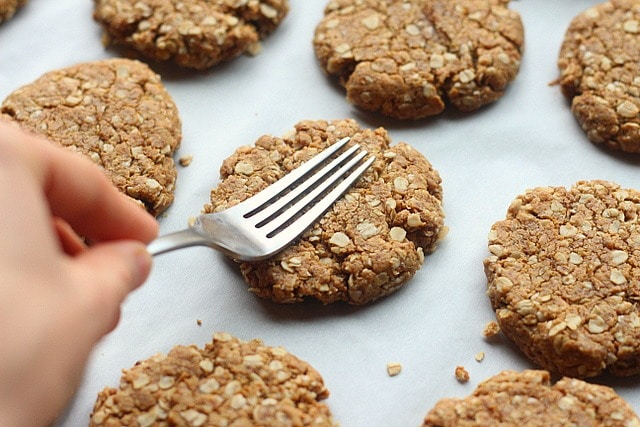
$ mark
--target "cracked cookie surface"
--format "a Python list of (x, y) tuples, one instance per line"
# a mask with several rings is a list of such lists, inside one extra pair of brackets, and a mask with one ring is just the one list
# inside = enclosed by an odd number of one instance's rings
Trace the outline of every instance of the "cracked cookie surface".
[(448, 103), (465, 112), (473, 111), (500, 98), (519, 70), (524, 40), (524, 30), (518, 13), (507, 8), (508, 0), (332, 0), (325, 9), (325, 15), (316, 28), (314, 39), (315, 52), (323, 69), (329, 74), (337, 77), (346, 90), (348, 100), (360, 108), (399, 119), (417, 119), (442, 113)]
[(206, 69), (246, 52), (251, 53), (259, 50), (259, 41), (276, 29), (287, 14), (289, 8), (287, 0), (145, 0), (133, 2), (118, 0), (95, 0), (94, 19), (102, 25), (106, 35), (105, 40), (106, 44), (123, 45), (134, 49), (146, 58), (156, 61), (171, 61), (182, 67), (196, 69)]
[(335, 426), (329, 408), (322, 402), (329, 394), (319, 373), (307, 363), (299, 359), (282, 348), (266, 346), (259, 340), (243, 341), (224, 333), (216, 333), (212, 341), (202, 349), (195, 346), (176, 346), (167, 354), (159, 354), (137, 363), (132, 368), (124, 370), (118, 388), (107, 387), (99, 393), (90, 420), (91, 427), (146, 426), (174, 425), (179, 426), (263, 426), (328, 427)]
[(591, 377), (606, 371), (619, 376), (640, 374), (640, 287), (640, 192), (605, 181), (580, 181), (570, 188), (558, 187), (543, 187), (532, 189), (517, 197), (510, 206), (505, 219), (494, 224), (489, 234), (489, 250), (492, 255), (485, 259), (484, 265), (488, 283), (488, 294), (502, 331), (532, 360), (549, 371), (573, 377)]
[(261, 297), (284, 303), (299, 302), (310, 296), (324, 303), (344, 301), (354, 304), (365, 304), (395, 291), (411, 278), (423, 263), (425, 254), (433, 251), (445, 232), (441, 182), (440, 176), (423, 155), (407, 144), (401, 142), (391, 147), (389, 135), (383, 128), (362, 130), (354, 120), (300, 121), (291, 133), (281, 138), (267, 135), (258, 139), (253, 146), (241, 147), (223, 163), (220, 172), (222, 181), (211, 193), (211, 203), (205, 206), (205, 212), (216, 212), (236, 204), (258, 192), (333, 143), (347, 136), (351, 137), (350, 144), (358, 143), (377, 159), (372, 166), (338, 202), (294, 244), (265, 261), (240, 263), (240, 269), (251, 290)]
[(635, 153), (640, 153), (640, 4), (633, 0), (612, 0), (588, 9), (574, 18), (567, 29), (559, 55), (558, 64), (561, 74), (558, 80), (564, 95), (571, 100), (571, 110), (590, 141), (609, 149)]
[(600, 385), (590, 384), (584, 381), (565, 377), (552, 384), (549, 373), (545, 371), (526, 370), (521, 372), (504, 371), (480, 384), (469, 397), (459, 399), (447, 398), (438, 402), (425, 418), (422, 427), (455, 427), (488, 425), (511, 426), (519, 425), (534, 426), (565, 426), (572, 425), (600, 427), (640, 427), (640, 420), (629, 405), (611, 388)]
[(0, 0), (0, 23), (8, 20), (12, 18), (19, 8), (23, 7), (27, 2), (27, 0)]
[(172, 156), (180, 144), (182, 136), (181, 123), (176, 106), (157, 75), (146, 65), (138, 61), (123, 59), (109, 59), (76, 65), (47, 73), (32, 83), (26, 85), (10, 94), (0, 106), (0, 113), (17, 122), (25, 129), (44, 136), (70, 150), (78, 152), (86, 156), (103, 169), (114, 185), (122, 192), (135, 200), (156, 216), (172, 204), (177, 171)]

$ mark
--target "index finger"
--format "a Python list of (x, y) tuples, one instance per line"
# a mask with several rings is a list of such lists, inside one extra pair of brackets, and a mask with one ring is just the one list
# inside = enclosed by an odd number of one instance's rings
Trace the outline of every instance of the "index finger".
[(143, 209), (118, 191), (99, 168), (81, 155), (67, 151), (39, 137), (25, 133), (14, 126), (0, 122), (0, 133), (7, 142), (16, 144), (18, 149), (22, 149), (34, 174), (41, 184), (45, 196), (48, 200), (52, 215), (61, 217), (72, 226), (75, 231), (94, 242), (121, 239), (129, 239), (138, 240), (146, 243), (152, 240), (158, 234), (158, 225), (154, 218)]

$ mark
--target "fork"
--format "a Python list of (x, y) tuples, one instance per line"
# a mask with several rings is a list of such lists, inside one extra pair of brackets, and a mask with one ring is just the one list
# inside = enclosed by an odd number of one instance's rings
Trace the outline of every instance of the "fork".
[(345, 147), (351, 138), (347, 137), (335, 143), (263, 190), (240, 203), (220, 212), (199, 215), (192, 226), (186, 229), (161, 236), (149, 244), (147, 248), (152, 255), (157, 255), (178, 249), (199, 245), (207, 246), (219, 250), (235, 259), (243, 261), (257, 261), (270, 257), (283, 249), (295, 240), (327, 210), (362, 174), (375, 160), (374, 156), (367, 157), (368, 152), (356, 144), (347, 149)]

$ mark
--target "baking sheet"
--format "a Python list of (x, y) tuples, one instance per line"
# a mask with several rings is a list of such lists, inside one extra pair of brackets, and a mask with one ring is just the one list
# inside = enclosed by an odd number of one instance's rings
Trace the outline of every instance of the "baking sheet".
[[(314, 28), (321, 17), (326, 0), (291, 0), (291, 11), (279, 29), (263, 43), (263, 52), (255, 57), (242, 57), (206, 72), (184, 72), (156, 67), (179, 109), (183, 122), (184, 139), (177, 156), (193, 154), (192, 165), (180, 168), (174, 205), (159, 219), (163, 233), (183, 228), (208, 200), (209, 190), (218, 183), (218, 167), (239, 145), (250, 144), (262, 134), (283, 134), (300, 120), (354, 118), (364, 127), (385, 126), (395, 142), (404, 141), (419, 149), (442, 175), (448, 236), (409, 283), (391, 296), (364, 307), (312, 304), (282, 305), (260, 300), (248, 291), (233, 263), (208, 248), (193, 248), (158, 257), (148, 282), (125, 301), (119, 326), (96, 347), (77, 395), (60, 419), (57, 426), (85, 426), (97, 394), (104, 386), (117, 386), (121, 369), (179, 344), (205, 345), (215, 331), (225, 331), (243, 339), (261, 338), (267, 345), (282, 346), (320, 370), (331, 393), (327, 402), (341, 426), (418, 426), (429, 409), (441, 398), (467, 396), (479, 382), (503, 370), (535, 368), (503, 337), (488, 343), (481, 334), (485, 323), (495, 318), (486, 295), (482, 260), (487, 254), (487, 233), (492, 223), (503, 218), (511, 200), (528, 188), (547, 185), (570, 185), (582, 179), (608, 179), (627, 187), (639, 188), (640, 159), (603, 151), (586, 140), (558, 89), (547, 84), (557, 77), (556, 57), (564, 32), (571, 18), (597, 1), (519, 0), (510, 5), (521, 13), (525, 28), (525, 51), (520, 74), (501, 100), (471, 115), (449, 114), (416, 122), (399, 122), (359, 111), (345, 101), (343, 91), (320, 71), (311, 44)], [(86, 0), (45, 1), (31, 0), (12, 20), (0, 25), (0, 99), (48, 71), (81, 62), (117, 56), (119, 52), (102, 47), (100, 27), (91, 19), (93, 2)], [(636, 410), (640, 412), (640, 389), (637, 378), (614, 379), (606, 377), (593, 380), (613, 386)], [(471, 381), (460, 385), (453, 376), (457, 365), (466, 366)], [(401, 362), (402, 372), (393, 378), (386, 375), (387, 362)], [(473, 358), (481, 350), (487, 355), (481, 363)]]

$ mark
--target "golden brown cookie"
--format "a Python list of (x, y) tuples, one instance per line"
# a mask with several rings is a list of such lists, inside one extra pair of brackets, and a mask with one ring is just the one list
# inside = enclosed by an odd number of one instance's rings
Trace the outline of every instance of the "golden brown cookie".
[(549, 372), (528, 370), (522, 372), (504, 371), (480, 384), (469, 397), (461, 399), (448, 398), (439, 401), (424, 419), (423, 427), (519, 426), (538, 427), (556, 426), (607, 427), (640, 427), (640, 420), (629, 405), (609, 387), (587, 383), (578, 379), (564, 378), (551, 385)]
[(27, 0), (0, 0), (0, 23), (8, 20), (13, 17), (17, 10), (26, 4)]
[(176, 176), (176, 169), (172, 156), (181, 142), (181, 123), (176, 106), (157, 75), (146, 65), (140, 62), (126, 59), (110, 59), (88, 63), (84, 63), (47, 73), (35, 81), (16, 90), (7, 97), (0, 107), (0, 113), (19, 123), (23, 127), (33, 132), (44, 136), (70, 150), (82, 153), (102, 168), (117, 188), (146, 207), (150, 213), (157, 215), (172, 203)]
[(492, 255), (483, 261), (488, 281), (488, 293), (502, 331), (532, 360), (547, 370), (572, 377), (591, 377), (606, 371), (622, 376), (640, 373), (640, 286), (640, 191), (622, 188), (616, 184), (604, 181), (581, 181), (570, 188), (558, 187), (543, 187), (529, 190), (515, 199), (510, 206), (505, 219), (494, 224), (489, 234), (489, 249)]
[(419, 152), (405, 143), (390, 146), (390, 138), (384, 129), (361, 129), (354, 120), (329, 121), (302, 121), (285, 137), (263, 136), (252, 146), (241, 147), (223, 163), (220, 171), (222, 182), (211, 193), (211, 203), (204, 208), (206, 212), (220, 211), (240, 202), (261, 190), (333, 143), (347, 136), (351, 137), (351, 143), (359, 143), (370, 153), (376, 156), (376, 161), (354, 186), (296, 243), (265, 261), (240, 264), (242, 274), (253, 292), (262, 297), (285, 303), (301, 301), (309, 296), (326, 303), (346, 301), (352, 304), (364, 304), (398, 290), (422, 265), (425, 253), (431, 253), (445, 232), (440, 175)]
[(507, 8), (508, 0), (331, 0), (325, 10), (325, 16), (316, 28), (314, 40), (315, 53), (325, 71), (329, 74), (337, 77), (346, 90), (348, 101), (365, 110), (374, 111), (399, 119), (417, 119), (442, 113), (447, 103), (464, 112), (472, 111), (501, 97), (511, 81), (515, 79), (519, 69), (524, 37), (523, 27), (518, 13)]
[(265, 426), (328, 427), (335, 426), (329, 408), (322, 402), (329, 394), (319, 373), (308, 364), (279, 347), (268, 347), (258, 340), (245, 342), (224, 333), (219, 333), (202, 349), (193, 346), (176, 346), (166, 355), (160, 354), (139, 362), (131, 368), (124, 370), (118, 388), (106, 388), (99, 393), (90, 420), (90, 427), (140, 426)]
[(590, 141), (610, 149), (636, 153), (640, 152), (640, 6), (636, 0), (611, 0), (586, 10), (574, 18), (568, 28), (560, 51), (558, 63), (561, 74), (559, 81), (563, 93), (571, 102), (571, 109)]
[(120, 0), (95, 0), (94, 19), (101, 24), (107, 36), (105, 40), (107, 44), (122, 45), (132, 48), (146, 58), (156, 61), (173, 61), (179, 66), (196, 69), (205, 69), (246, 52), (256, 52), (259, 46), (259, 41), (276, 29), (288, 12), (288, 0), (185, 0), (178, 2), (170, 0), (143, 0), (132, 2), (124, 2)]

